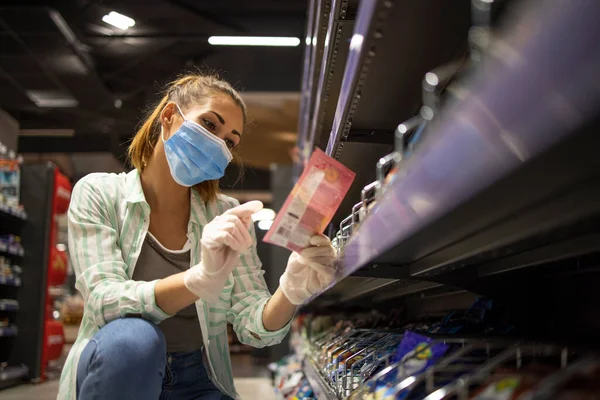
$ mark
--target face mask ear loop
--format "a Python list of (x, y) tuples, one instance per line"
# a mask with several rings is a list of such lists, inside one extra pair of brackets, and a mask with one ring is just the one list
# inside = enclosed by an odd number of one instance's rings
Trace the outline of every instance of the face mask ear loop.
[[(187, 120), (185, 116), (181, 110), (178, 104), (176, 103), (174, 103), (177, 109), (184, 120), (184, 121), (188, 121)], [(166, 142), (164, 138), (164, 131), (161, 126), (161, 138), (164, 144)]]
[(176, 102), (175, 105), (177, 108), (181, 116), (183, 117), (184, 121), (187, 121), (187, 119), (181, 110), (178, 104)]

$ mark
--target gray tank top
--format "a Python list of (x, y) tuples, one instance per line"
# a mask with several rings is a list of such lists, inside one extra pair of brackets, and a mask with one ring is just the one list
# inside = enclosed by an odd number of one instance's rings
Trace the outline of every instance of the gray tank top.
[[(132, 279), (138, 281), (151, 281), (169, 276), (190, 269), (190, 249), (183, 251), (172, 251), (165, 248), (149, 233), (147, 233), (139, 258), (134, 271)], [(203, 346), (202, 335), (195, 304), (193, 304), (178, 312), (176, 315), (161, 322), (158, 326), (164, 334), (166, 339), (168, 352), (190, 352), (198, 350)]]

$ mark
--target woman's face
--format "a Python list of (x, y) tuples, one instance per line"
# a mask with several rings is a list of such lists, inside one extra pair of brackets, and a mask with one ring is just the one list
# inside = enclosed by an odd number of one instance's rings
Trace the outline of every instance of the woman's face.
[[(243, 131), (244, 119), (241, 108), (227, 95), (217, 95), (212, 97), (203, 104), (195, 104), (181, 109), (187, 119), (191, 120), (199, 124), (218, 137), (224, 140), (229, 149), (236, 147), (240, 142)], [(162, 112), (162, 127), (165, 141), (172, 136), (180, 127), (184, 120), (174, 103), (169, 103)]]

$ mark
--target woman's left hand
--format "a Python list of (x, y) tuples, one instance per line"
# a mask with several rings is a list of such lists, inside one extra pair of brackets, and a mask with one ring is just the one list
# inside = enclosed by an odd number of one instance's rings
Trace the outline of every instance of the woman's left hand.
[(294, 252), (289, 258), (285, 272), (280, 279), (280, 286), (284, 294), (291, 303), (295, 305), (301, 304), (315, 294), (324, 289), (332, 283), (335, 277), (335, 265), (336, 251), (333, 247), (329, 238), (324, 235), (314, 235), (310, 241), (311, 246), (298, 253)]

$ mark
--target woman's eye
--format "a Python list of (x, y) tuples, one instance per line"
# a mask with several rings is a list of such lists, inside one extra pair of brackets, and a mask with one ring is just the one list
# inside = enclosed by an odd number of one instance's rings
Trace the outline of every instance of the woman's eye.
[(225, 139), (226, 144), (229, 149), (233, 149), (235, 146), (235, 142), (230, 139)]
[(216, 125), (211, 121), (207, 119), (203, 119), (203, 123), (207, 126), (207, 128), (211, 130), (215, 130), (216, 129)]

